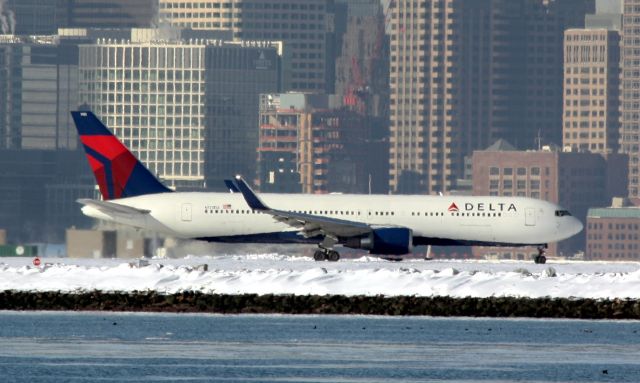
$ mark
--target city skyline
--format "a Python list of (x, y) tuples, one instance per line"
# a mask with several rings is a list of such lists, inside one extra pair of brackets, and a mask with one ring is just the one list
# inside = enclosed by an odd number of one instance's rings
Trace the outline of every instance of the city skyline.
[[(0, 44), (0, 85), (5, 89), (0, 104), (4, 117), (0, 122), (0, 150), (77, 150), (77, 140), (67, 112), (81, 105), (91, 108), (167, 185), (180, 190), (224, 190), (223, 179), (240, 172), (252, 181), (261, 182), (260, 168), (267, 172), (285, 168), (292, 173), (285, 181), (306, 185), (300, 190), (325, 193), (369, 190), (402, 194), (471, 193), (471, 157), (503, 139), (518, 149), (609, 153), (624, 152), (630, 156), (628, 198), (637, 190), (637, 149), (632, 140), (634, 127), (617, 118), (617, 99), (622, 100), (622, 108), (635, 108), (633, 101), (624, 105), (625, 92), (617, 92), (616, 73), (621, 73), (619, 89), (625, 89), (624, 72), (624, 46), (633, 40), (628, 34), (596, 25), (614, 25), (624, 2), (596, 0), (487, 0), (470, 2), (454, 0), (367, 0), (245, 1), (209, 0), (140, 0), (134, 3), (89, 0), (72, 0), (50, 3), (53, 18), (42, 23), (20, 22), (35, 14), (36, 2), (7, 1), (4, 17), (15, 16)], [(298, 152), (279, 152), (258, 156), (262, 126), (259, 100), (266, 95), (285, 95), (289, 92), (330, 97), (332, 102), (321, 108), (307, 106), (295, 112), (318, 120), (309, 132), (284, 126), (276, 131), (297, 136)], [(582, 58), (586, 39), (608, 43), (591, 48), (608, 56), (594, 67)], [(101, 3), (114, 10), (92, 24), (92, 6)], [(33, 37), (56, 24), (62, 28), (53, 33)], [(596, 11), (600, 18), (588, 18)], [(278, 165), (287, 158), (288, 166)]]

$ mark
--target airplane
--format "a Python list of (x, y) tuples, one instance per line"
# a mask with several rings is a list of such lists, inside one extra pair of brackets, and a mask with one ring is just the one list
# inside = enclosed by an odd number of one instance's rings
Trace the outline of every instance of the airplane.
[(340, 255), (335, 246), (367, 250), (372, 254), (398, 260), (420, 245), (538, 246), (538, 255), (534, 257), (535, 263), (545, 263), (546, 244), (568, 238), (582, 231), (583, 224), (565, 209), (551, 202), (523, 197), (474, 196), (308, 194), (256, 194), (241, 176), (225, 181), (229, 192), (176, 192), (166, 187), (124, 146), (91, 111), (72, 111), (72, 116), (101, 193), (102, 200), (80, 199), (83, 214), (94, 218), (167, 234), (179, 238), (231, 243), (310, 243), (319, 245), (313, 256), (316, 261), (339, 261)]

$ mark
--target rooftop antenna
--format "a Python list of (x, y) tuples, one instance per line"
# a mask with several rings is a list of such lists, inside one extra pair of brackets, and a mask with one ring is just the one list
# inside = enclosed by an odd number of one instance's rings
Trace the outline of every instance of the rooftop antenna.
[(536, 140), (538, 145), (538, 151), (542, 150), (541, 149), (541, 131), (542, 130), (538, 129)]

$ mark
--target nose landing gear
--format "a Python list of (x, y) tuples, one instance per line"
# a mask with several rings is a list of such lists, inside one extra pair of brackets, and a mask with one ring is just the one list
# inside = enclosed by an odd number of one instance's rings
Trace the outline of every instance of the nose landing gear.
[(546, 257), (544, 254), (546, 250), (547, 246), (546, 243), (545, 245), (541, 245), (537, 247), (538, 253), (539, 254), (534, 257), (534, 263), (537, 264), (545, 264), (546, 262)]

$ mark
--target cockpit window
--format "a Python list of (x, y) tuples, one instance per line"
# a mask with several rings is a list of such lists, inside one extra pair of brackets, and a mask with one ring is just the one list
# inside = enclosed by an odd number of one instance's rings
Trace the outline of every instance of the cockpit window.
[(560, 217), (567, 216), (571, 216), (570, 212), (566, 210), (556, 210), (555, 212), (555, 216)]

